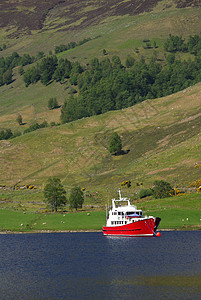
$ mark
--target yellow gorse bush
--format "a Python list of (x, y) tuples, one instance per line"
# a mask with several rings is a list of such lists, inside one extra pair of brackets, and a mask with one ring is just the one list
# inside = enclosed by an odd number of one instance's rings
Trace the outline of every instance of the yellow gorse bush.
[(201, 179), (199, 179), (197, 180), (190, 185), (197, 188), (199, 188), (201, 185)]
[(200, 193), (201, 191), (201, 186), (197, 188), (197, 193)]
[[(179, 196), (180, 196), (185, 194), (186, 193), (178, 189), (176, 189), (176, 195)], [(172, 189), (171, 189), (169, 194), (171, 195), (169, 196), (175, 196), (175, 188), (174, 188)]]
[(26, 186), (25, 184), (26, 189), (37, 189), (37, 187), (33, 185), (26, 184)]
[(123, 181), (121, 184), (121, 186), (125, 186), (129, 188), (131, 185), (131, 181), (129, 180), (125, 180), (127, 181)]

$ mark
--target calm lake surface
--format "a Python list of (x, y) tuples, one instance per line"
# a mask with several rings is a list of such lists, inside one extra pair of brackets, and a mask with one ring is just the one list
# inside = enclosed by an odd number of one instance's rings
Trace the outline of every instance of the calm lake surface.
[(201, 231), (189, 232), (162, 232), (161, 237), (134, 238), (128, 237), (105, 237), (100, 233), (64, 233), (18, 234), (0, 235), (0, 299), (128, 299), (201, 299)]

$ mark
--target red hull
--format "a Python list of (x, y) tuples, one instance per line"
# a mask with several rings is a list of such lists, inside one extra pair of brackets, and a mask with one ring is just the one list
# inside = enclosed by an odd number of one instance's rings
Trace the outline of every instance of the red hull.
[(128, 236), (151, 236), (155, 235), (154, 229), (155, 223), (154, 217), (149, 219), (141, 220), (126, 225), (116, 226), (111, 227), (103, 226), (103, 234), (105, 235), (109, 235)]

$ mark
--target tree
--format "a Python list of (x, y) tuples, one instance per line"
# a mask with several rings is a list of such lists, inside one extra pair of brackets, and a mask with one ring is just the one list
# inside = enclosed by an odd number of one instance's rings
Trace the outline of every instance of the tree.
[(110, 140), (109, 148), (109, 152), (112, 153), (117, 153), (121, 151), (122, 147), (121, 139), (119, 135), (115, 132), (115, 134), (114, 132)]
[(41, 77), (41, 82), (45, 85), (47, 85), (52, 78), (53, 75), (57, 67), (57, 61), (58, 61), (56, 56), (54, 54), (53, 56), (49, 56), (42, 59), (42, 61), (40, 65)]
[(56, 98), (50, 98), (48, 101), (48, 107), (49, 109), (53, 109), (57, 107), (58, 107), (58, 103)]
[(21, 113), (20, 115), (19, 113), (16, 120), (19, 125), (22, 125), (23, 124), (22, 119)]
[(66, 192), (61, 183), (60, 179), (55, 177), (50, 177), (48, 180), (48, 182), (44, 189), (44, 195), (47, 203), (51, 206), (52, 210), (53, 211), (57, 211), (58, 208), (66, 204), (67, 201), (65, 196)]
[(157, 48), (157, 45), (155, 40), (153, 43), (153, 47), (156, 48)]
[(175, 61), (175, 54), (173, 53), (169, 53), (166, 58), (167, 63), (169, 64), (173, 64)]
[(133, 66), (135, 62), (135, 59), (133, 57), (129, 56), (127, 56), (126, 63), (126, 67), (129, 68)]
[(0, 140), (4, 140), (5, 139), (6, 140), (13, 137), (13, 133), (12, 133), (11, 129), (4, 129), (6, 130), (1, 130), (0, 133)]
[(70, 204), (70, 208), (75, 208), (77, 211), (77, 208), (82, 208), (82, 204), (84, 203), (84, 196), (83, 192), (80, 187), (76, 186), (72, 188), (71, 191), (69, 199)]
[(24, 70), (22, 66), (20, 67), (18, 72), (21, 77), (24, 73)]
[(152, 188), (153, 194), (155, 198), (163, 198), (170, 197), (170, 191), (172, 188), (170, 184), (170, 183), (167, 182), (162, 180), (156, 180), (154, 183), (154, 187)]
[(9, 84), (12, 82), (12, 77), (13, 73), (12, 75), (12, 69), (11, 68), (7, 70), (3, 75), (3, 80), (4, 84), (8, 85)]

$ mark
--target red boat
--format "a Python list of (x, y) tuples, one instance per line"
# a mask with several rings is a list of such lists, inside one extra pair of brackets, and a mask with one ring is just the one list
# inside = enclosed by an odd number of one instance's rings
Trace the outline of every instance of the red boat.
[(103, 226), (103, 235), (128, 236), (160, 236), (160, 232), (156, 233), (156, 231), (161, 220), (160, 218), (151, 216), (147, 216), (143, 217), (143, 213), (142, 210), (138, 210), (136, 206), (130, 204), (130, 200), (127, 198), (122, 198), (120, 190), (119, 191), (119, 200), (112, 199), (112, 206), (109, 210), (107, 215), (106, 226)]

